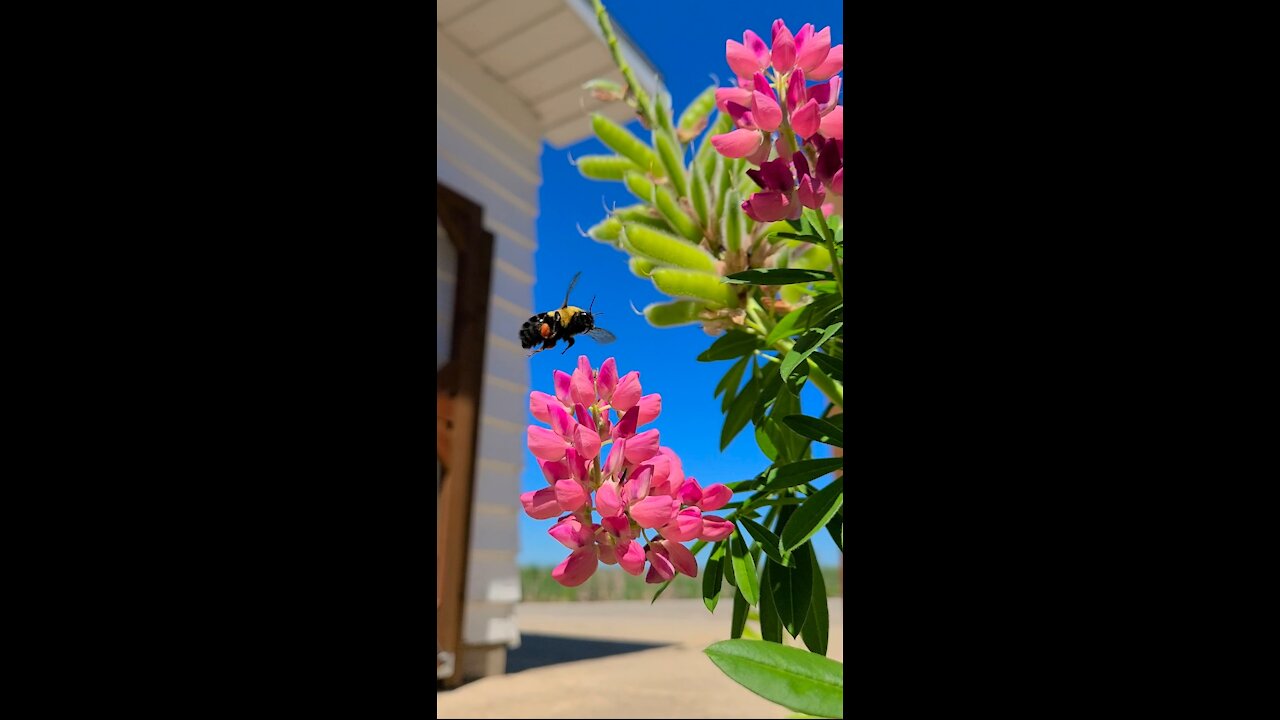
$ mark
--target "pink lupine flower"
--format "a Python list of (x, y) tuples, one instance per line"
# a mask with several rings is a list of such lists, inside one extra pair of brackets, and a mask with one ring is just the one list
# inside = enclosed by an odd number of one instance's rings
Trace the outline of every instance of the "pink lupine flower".
[(794, 199), (795, 182), (789, 161), (783, 157), (763, 163), (758, 170), (748, 170), (747, 174), (762, 188), (762, 192), (756, 193), (742, 203), (742, 209), (750, 217), (758, 222), (769, 222), (786, 219), (798, 219), (802, 208)]
[(797, 194), (802, 205), (814, 209), (820, 209), (825, 198), (825, 192), (819, 179), (811, 175), (807, 159), (803, 152), (798, 151), (792, 156), (798, 180)]
[(829, 26), (815, 33), (813, 24), (805, 24), (795, 36), (796, 55), (796, 65), (805, 72), (811, 73), (818, 68), (827, 60), (831, 47), (831, 34)]
[(771, 52), (771, 63), (775, 71), (782, 73), (790, 72), (795, 65), (797, 49), (793, 35), (783, 23), (780, 28), (775, 21), (775, 29), (773, 33), (773, 46)]
[(762, 39), (751, 30), (745, 30), (743, 37), (743, 43), (738, 43), (732, 40), (726, 41), (726, 60), (735, 73), (742, 77), (749, 77), (754, 73), (762, 71), (769, 65), (770, 57), (769, 50)]
[(816, 68), (808, 72), (810, 79), (815, 80), (824, 80), (833, 76), (837, 73), (843, 71), (843, 44), (831, 48), (825, 60)]
[(816, 166), (817, 177), (834, 193), (838, 195), (843, 195), (843, 140), (834, 138), (825, 141), (818, 137), (815, 146), (819, 148), (819, 153)]
[[(648, 564), (647, 582), (661, 582), (681, 573), (696, 577), (698, 567), (691, 552), (681, 543), (696, 539), (720, 541), (733, 532), (733, 523), (703, 513), (723, 507), (732, 493), (723, 485), (700, 486), (694, 478), (686, 478), (678, 454), (661, 444), (658, 428), (640, 429), (661, 415), (661, 394), (643, 394), (637, 371), (619, 377), (614, 358), (607, 359), (596, 372), (584, 356), (572, 373), (554, 372), (555, 396), (536, 391), (530, 393), (530, 414), (548, 426), (529, 425), (527, 439), (548, 486), (519, 496), (524, 511), (535, 519), (559, 518), (548, 533), (572, 552), (551, 572), (554, 580), (570, 587), (584, 583), (602, 563), (615, 564), (634, 576), (642, 574)], [(763, 171), (775, 182), (781, 182), (779, 167), (771, 166)], [(601, 452), (604, 444), (613, 444), (602, 463)]]

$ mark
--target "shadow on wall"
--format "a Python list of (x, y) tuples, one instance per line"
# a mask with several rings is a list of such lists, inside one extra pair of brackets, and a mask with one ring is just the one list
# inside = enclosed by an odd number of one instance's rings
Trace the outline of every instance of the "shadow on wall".
[(513, 673), (544, 666), (646, 650), (665, 646), (665, 644), (657, 644), (596, 640), (557, 636), (521, 633), (521, 647), (508, 651), (506, 663), (506, 673)]

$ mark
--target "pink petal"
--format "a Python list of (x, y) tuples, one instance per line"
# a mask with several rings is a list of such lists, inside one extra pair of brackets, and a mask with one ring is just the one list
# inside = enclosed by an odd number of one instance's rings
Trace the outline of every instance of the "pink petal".
[(771, 37), (774, 42), (776, 42), (778, 36), (781, 31), (787, 27), (784, 22), (780, 17), (771, 24)]
[(678, 542), (684, 542), (696, 538), (703, 530), (701, 515), (701, 511), (696, 508), (688, 508), (681, 511), (670, 521), (662, 526), (659, 531), (666, 539)]
[(574, 419), (581, 425), (590, 428), (596, 428), (596, 422), (592, 418), (587, 407), (580, 403), (575, 403), (573, 408), (574, 414)]
[(602, 517), (601, 523), (603, 530), (612, 536), (623, 540), (627, 540), (631, 539), (632, 535), (630, 531), (630, 520), (622, 515)]
[(549, 429), (538, 426), (529, 426), (527, 433), (527, 444), (531, 452), (537, 457), (544, 460), (557, 461), (565, 457), (565, 451), (569, 448), (563, 437)]
[(604, 474), (606, 477), (615, 478), (619, 475), (623, 467), (625, 460), (625, 439), (617, 439), (613, 444), (611, 448), (604, 467)]
[(712, 511), (717, 510), (725, 506), (731, 499), (733, 492), (724, 484), (717, 483), (706, 487), (702, 492), (702, 499), (696, 504), (704, 511)]
[(703, 490), (695, 478), (687, 478), (678, 491), (677, 497), (683, 505), (697, 505), (703, 496)]
[(624, 506), (619, 493), (619, 487), (617, 481), (610, 480), (603, 483), (596, 492), (595, 501), (595, 508), (605, 520), (622, 515)]
[(676, 570), (690, 577), (697, 577), (698, 571), (697, 561), (691, 551), (683, 545), (677, 542), (666, 541), (661, 543), (667, 551), (670, 560)]
[(724, 539), (730, 536), (734, 530), (734, 525), (730, 522), (726, 521), (719, 517), (704, 515), (702, 519), (703, 526), (701, 535), (699, 539), (710, 542), (716, 542)]
[(654, 469), (652, 465), (641, 465), (626, 482), (625, 502), (630, 505), (648, 497), (651, 491), (651, 485)]
[(584, 482), (588, 479), (587, 464), (587, 459), (582, 456), (573, 448), (569, 448), (566, 452), (565, 462), (569, 469), (570, 473), (570, 477), (580, 482)]
[(658, 417), (661, 412), (662, 406), (661, 394), (654, 393), (642, 397), (638, 403), (639, 413), (638, 424), (642, 425), (650, 423)]
[(631, 518), (644, 528), (653, 528), (665, 525), (675, 516), (679, 503), (668, 496), (650, 496), (638, 502), (632, 506), (630, 512)]
[(768, 191), (788, 193), (794, 188), (795, 184), (791, 166), (786, 159), (780, 157), (774, 160), (763, 163), (760, 167), (758, 175), (763, 181), (763, 187)]
[(763, 141), (755, 152), (746, 156), (747, 161), (752, 165), (759, 166), (769, 159), (770, 154), (773, 149), (773, 143), (770, 137), (767, 133), (761, 133)]
[(524, 510), (531, 517), (538, 520), (552, 518), (558, 516), (562, 511), (553, 488), (549, 487), (536, 491), (527, 492), (520, 495), (520, 500)]
[(594, 547), (585, 547), (575, 551), (552, 571), (552, 578), (566, 587), (574, 587), (582, 584), (595, 572), (598, 566), (598, 558)]
[(559, 403), (556, 398), (540, 391), (534, 391), (530, 393), (529, 408), (530, 412), (538, 421), (550, 424), (550, 418), (546, 406), (548, 402), (555, 404)]
[(821, 134), (828, 138), (843, 140), (843, 106), (836, 106), (831, 112), (821, 118), (820, 129)]
[(816, 68), (807, 74), (810, 80), (826, 80), (838, 73), (843, 69), (843, 43), (831, 48), (829, 53), (824, 61)]
[(725, 134), (711, 136), (710, 140), (715, 150), (723, 156), (731, 158), (740, 158), (750, 156), (760, 148), (762, 141), (762, 135), (759, 131), (744, 129), (737, 129)]
[(553, 485), (557, 480), (571, 477), (571, 470), (567, 463), (563, 461), (556, 461), (552, 462), (539, 462), (539, 465), (549, 485)]
[(564, 406), (569, 407), (573, 405), (570, 394), (571, 381), (572, 379), (570, 375), (559, 370), (554, 370), (553, 377), (555, 395)]
[(598, 394), (605, 402), (610, 402), (615, 388), (618, 382), (618, 378), (615, 358), (609, 357), (602, 365), (596, 379)]
[(725, 49), (726, 60), (731, 69), (739, 76), (748, 76), (762, 68), (752, 50), (743, 44), (727, 39)]
[(562, 406), (555, 402), (549, 402), (545, 410), (550, 419), (551, 429), (559, 435), (567, 440), (571, 438), (573, 430), (577, 425)]
[(585, 546), (583, 539), (583, 524), (576, 516), (569, 516), (557, 523), (547, 533), (570, 550), (576, 550)]
[(728, 103), (733, 102), (739, 106), (744, 108), (750, 104), (751, 96), (750, 90), (739, 88), (718, 88), (715, 92), (715, 98), (716, 106), (721, 112), (728, 113)]
[(616, 550), (614, 546), (605, 541), (599, 541), (596, 546), (597, 553), (600, 561), (606, 564), (611, 565), (617, 564)]
[(809, 88), (808, 97), (818, 103), (820, 113), (826, 115), (838, 104), (841, 79), (838, 75), (826, 82)]
[(640, 374), (637, 370), (628, 373), (620, 379), (614, 391), (611, 403), (615, 410), (621, 414), (632, 408), (639, 400), (641, 396)]
[(635, 405), (625, 412), (616, 425), (614, 425), (612, 432), (614, 438), (629, 438), (635, 434), (641, 410), (640, 405)]
[(825, 62), (831, 49), (831, 32), (829, 26), (813, 34), (801, 44), (800, 33), (796, 37), (797, 56), (796, 61), (797, 65), (807, 73), (811, 73)]
[(787, 107), (789, 112), (794, 112), (796, 108), (806, 99), (807, 94), (805, 84), (804, 74), (802, 70), (796, 70), (788, 80), (786, 94)]
[(743, 210), (751, 217), (758, 222), (772, 222), (787, 218), (791, 210), (791, 203), (787, 195), (776, 192), (763, 192), (754, 194), (742, 205)]
[(556, 498), (565, 512), (574, 512), (583, 506), (589, 497), (588, 493), (579, 481), (572, 479), (562, 479), (555, 483)]
[(822, 119), (820, 115), (818, 103), (811, 98), (801, 106), (791, 117), (792, 128), (801, 138), (807, 138), (813, 135), (819, 129), (819, 125)]
[(803, 206), (819, 210), (825, 198), (825, 191), (820, 182), (811, 176), (805, 175), (802, 179), (800, 186), (797, 193), (800, 201)]
[(650, 569), (646, 577), (646, 583), (659, 583), (664, 582), (673, 578), (675, 574), (675, 568), (671, 561), (664, 551), (655, 550), (651, 545), (651, 549), (645, 552), (651, 564)]
[[(745, 30), (743, 36), (743, 44), (754, 54), (757, 64), (756, 71), (763, 70), (769, 64), (769, 52), (768, 45), (757, 34), (750, 30)], [(748, 75), (752, 73), (736, 73), (740, 76)]]
[[(573, 371), (571, 378), (571, 397), (574, 403), (580, 403), (586, 406), (593, 405), (597, 400), (592, 372), (588, 364), (585, 370), (581, 367), (581, 362), (579, 367)], [(585, 361), (585, 357), (581, 358)]]
[(777, 72), (783, 73), (790, 72), (795, 65), (796, 57), (796, 49), (794, 37), (785, 25), (774, 36), (771, 57), (771, 64)]
[(832, 192), (837, 195), (843, 195), (843, 168), (839, 169), (833, 177), (831, 188)]
[(645, 553), (643, 547), (633, 540), (625, 544), (618, 546), (615, 550), (619, 566), (625, 571), (632, 575), (637, 576), (643, 571), (645, 562)]
[(674, 451), (667, 447), (662, 447), (660, 452), (668, 461), (670, 469), (668, 479), (671, 484), (668, 494), (674, 495), (683, 484), (685, 477), (683, 470), (681, 458)]
[(758, 91), (753, 92), (752, 111), (754, 122), (760, 130), (771, 132), (778, 129), (782, 120), (782, 111), (772, 91), (767, 94)]
[(645, 462), (657, 454), (660, 446), (659, 431), (655, 428), (643, 432), (628, 438), (627, 446), (625, 450), (625, 457), (628, 463), (635, 465)]
[(601, 445), (600, 437), (596, 431), (577, 424), (573, 434), (574, 438), (574, 446), (580, 456), (586, 460), (594, 459), (598, 457)]

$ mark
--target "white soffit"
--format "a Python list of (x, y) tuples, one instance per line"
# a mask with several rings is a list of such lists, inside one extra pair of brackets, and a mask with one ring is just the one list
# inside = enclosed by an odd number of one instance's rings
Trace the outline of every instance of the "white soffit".
[[(590, 0), (440, 0), (437, 4), (437, 28), (465, 57), (465, 61), (502, 86), (505, 95), (501, 102), (491, 94), (480, 95), (494, 110), (515, 123), (533, 123), (553, 147), (562, 147), (591, 136), (590, 113), (600, 112), (623, 125), (634, 118), (631, 108), (622, 102), (602, 103), (580, 88), (588, 79), (605, 78), (622, 83), (600, 31)], [(652, 94), (659, 86), (657, 71), (615, 22), (620, 49), (641, 84)], [(451, 72), (449, 67), (441, 67), (438, 72)]]

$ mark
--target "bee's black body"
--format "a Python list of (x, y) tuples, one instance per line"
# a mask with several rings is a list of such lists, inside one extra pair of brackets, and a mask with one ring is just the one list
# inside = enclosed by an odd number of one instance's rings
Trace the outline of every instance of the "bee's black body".
[[(565, 303), (560, 309), (535, 315), (529, 318), (522, 326), (519, 334), (522, 346), (525, 350), (542, 344), (534, 353), (553, 348), (560, 339), (567, 342), (562, 354), (575, 344), (574, 336), (585, 333), (602, 343), (612, 342), (615, 338), (611, 332), (595, 326), (593, 312), (566, 304), (570, 293), (566, 292)], [(578, 278), (576, 274), (568, 289), (571, 291)]]

